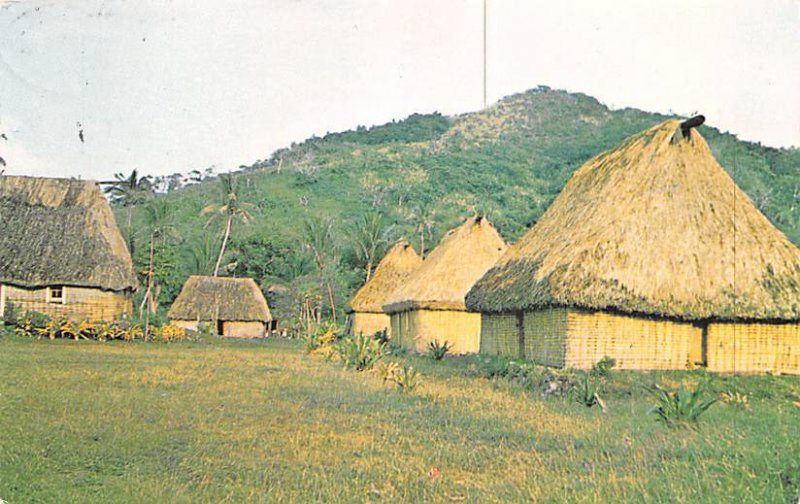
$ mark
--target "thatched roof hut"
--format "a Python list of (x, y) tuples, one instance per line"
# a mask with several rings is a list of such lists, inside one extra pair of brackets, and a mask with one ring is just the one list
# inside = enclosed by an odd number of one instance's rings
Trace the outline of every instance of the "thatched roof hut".
[(632, 137), (613, 150), (598, 155), (579, 168), (536, 226), (506, 253), (472, 289), (465, 300), (469, 309), (487, 314), (532, 312), (561, 308), (649, 316), (701, 324), (710, 321), (800, 321), (800, 250), (772, 225), (717, 162), (703, 138), (696, 130), (681, 128), (681, 121), (669, 120)]
[(391, 248), (380, 262), (371, 278), (358, 290), (348, 304), (347, 312), (352, 314), (350, 331), (354, 334), (374, 334), (379, 331), (391, 332), (389, 316), (382, 309), (387, 299), (396, 288), (406, 282), (410, 274), (421, 266), (422, 261), (413, 248), (406, 240), (402, 239)]
[(688, 139), (677, 138), (680, 121), (671, 119), (629, 139), (619, 147), (593, 158), (578, 170), (541, 219), (477, 284), (467, 299), (471, 309), (486, 312), (526, 310), (557, 305), (642, 313), (692, 320), (712, 319), (731, 320), (800, 320), (800, 250), (759, 211), (714, 158), (705, 140), (694, 130)]
[(392, 316), (392, 333), (400, 337), (402, 344), (423, 350), (429, 341), (438, 340), (442, 342), (446, 340), (456, 345), (453, 351), (463, 353), (476, 351), (480, 328), (480, 317), (465, 312), (464, 297), (472, 286), (497, 260), (507, 249), (506, 243), (487, 219), (478, 217), (468, 219), (460, 226), (448, 232), (420, 267), (409, 276), (405, 284), (398, 287), (388, 298), (383, 309)]
[(112, 210), (97, 184), (91, 181), (15, 176), (0, 176), (0, 292), (0, 313), (10, 303), (23, 310), (33, 310), (52, 315), (99, 319), (111, 319), (131, 311), (131, 293), (138, 285), (129, 251), (116, 223)]
[(0, 176), (0, 283), (32, 288), (56, 285), (91, 287), (114, 291), (133, 289), (138, 285), (129, 251), (117, 226), (112, 210), (95, 182), (70, 179), (38, 178), (19, 176)]
[(215, 323), (217, 327), (217, 334), (226, 336), (257, 337), (264, 336), (268, 324), (273, 320), (266, 300), (261, 290), (252, 278), (213, 277), (193, 275), (189, 277), (168, 312), (168, 317), (178, 325), (194, 330), (198, 329), (198, 323)]
[(411, 273), (420, 267), (422, 260), (408, 241), (402, 239), (391, 248), (380, 262), (371, 278), (358, 290), (348, 304), (347, 311), (352, 312), (384, 313), (383, 307), (387, 299), (398, 286), (404, 284)]
[(187, 280), (178, 296), (173, 303), (168, 313), (169, 318), (178, 319), (207, 321), (211, 320), (256, 321), (266, 322), (273, 320), (266, 299), (255, 281), (251, 278), (216, 277), (192, 275)]

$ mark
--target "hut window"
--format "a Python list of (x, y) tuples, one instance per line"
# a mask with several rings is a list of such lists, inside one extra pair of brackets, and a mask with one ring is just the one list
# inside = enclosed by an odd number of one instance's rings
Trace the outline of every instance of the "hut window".
[(56, 286), (54, 287), (49, 287), (47, 294), (47, 301), (51, 303), (55, 303), (64, 304), (64, 286)]

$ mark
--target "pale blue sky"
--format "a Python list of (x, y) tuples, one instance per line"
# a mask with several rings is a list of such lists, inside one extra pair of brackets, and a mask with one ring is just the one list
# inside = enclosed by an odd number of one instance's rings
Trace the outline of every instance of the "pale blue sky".
[[(0, 130), (9, 140), (0, 139), (0, 155), (7, 161), (6, 173), (102, 178), (137, 168), (144, 173), (163, 174), (215, 166), (224, 171), (268, 156), (273, 150), (316, 134), (381, 123), (417, 112), (461, 113), (482, 108), (482, 0), (294, 0), (210, 2), (181, 0), (141, 1), (102, 0), (0, 1)], [(539, 1), (488, 0), (488, 101), (542, 84), (591, 94), (610, 106), (687, 114), (699, 109), (712, 125), (773, 146), (800, 145), (800, 4), (797, 0)], [(78, 121), (84, 131), (85, 143), (78, 141)]]

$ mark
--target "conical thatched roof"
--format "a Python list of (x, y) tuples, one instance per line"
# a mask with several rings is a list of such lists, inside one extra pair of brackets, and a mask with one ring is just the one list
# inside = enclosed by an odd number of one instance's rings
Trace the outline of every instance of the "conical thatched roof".
[(116, 224), (112, 210), (96, 183), (90, 181), (12, 176), (0, 176), (0, 283), (32, 288), (50, 285), (66, 285), (99, 288), (116, 291), (136, 288), (137, 282), (129, 252)]
[(349, 303), (347, 312), (360, 312), (383, 313), (383, 306), (392, 292), (400, 285), (404, 284), (411, 273), (420, 267), (422, 260), (408, 242), (403, 239), (393, 246), (380, 262), (373, 275), (356, 293)]
[(464, 297), (472, 286), (498, 259), (506, 251), (507, 246), (500, 235), (487, 219), (478, 217), (468, 219), (460, 226), (448, 232), (436, 248), (416, 271), (411, 274), (405, 284), (400, 286), (389, 297), (383, 308), (390, 313), (414, 309), (455, 310), (465, 310)]
[(250, 278), (239, 278), (196, 276), (190, 276), (184, 285), (180, 293), (173, 303), (168, 313), (169, 318), (175, 320), (190, 320), (209, 321), (213, 320), (236, 321), (259, 321), (266, 322), (273, 320), (266, 300), (262, 292), (254, 280)]
[(800, 320), (800, 251), (760, 213), (714, 158), (706, 142), (695, 129), (684, 139), (678, 120), (669, 120), (627, 140), (623, 144), (590, 160), (577, 171), (541, 219), (474, 287), (466, 299), (471, 311), (503, 312), (555, 306), (571, 306), (692, 319), (747, 319)]

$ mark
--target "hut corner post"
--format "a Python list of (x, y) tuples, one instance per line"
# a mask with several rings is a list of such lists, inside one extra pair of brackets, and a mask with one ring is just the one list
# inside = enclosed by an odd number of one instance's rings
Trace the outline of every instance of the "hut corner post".
[(524, 320), (524, 312), (518, 311), (516, 314), (516, 327), (518, 338), (518, 350), (520, 359), (526, 359), (525, 341)]

